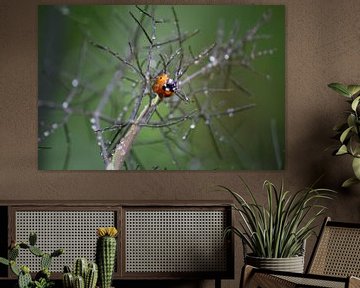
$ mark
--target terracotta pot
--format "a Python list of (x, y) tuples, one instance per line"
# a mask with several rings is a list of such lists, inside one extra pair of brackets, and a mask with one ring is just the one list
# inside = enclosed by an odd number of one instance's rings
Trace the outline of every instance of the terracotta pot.
[(298, 256), (286, 258), (269, 258), (257, 257), (249, 255), (246, 255), (245, 259), (245, 263), (252, 266), (260, 268), (273, 270), (278, 271), (282, 271), (302, 273), (304, 272), (304, 256)]

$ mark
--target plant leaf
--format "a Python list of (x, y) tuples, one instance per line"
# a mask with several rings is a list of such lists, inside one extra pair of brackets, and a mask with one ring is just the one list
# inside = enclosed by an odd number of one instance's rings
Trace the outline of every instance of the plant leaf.
[(338, 150), (336, 153), (336, 155), (343, 155), (348, 153), (348, 149), (347, 149), (346, 145), (342, 145)]
[(360, 158), (354, 157), (353, 161), (352, 162), (352, 166), (354, 173), (356, 177), (356, 178), (360, 180)]
[(341, 144), (342, 142), (343, 144), (346, 139), (350, 131), (352, 130), (353, 126), (351, 126), (349, 127), (343, 131), (340, 137)]
[(351, 96), (346, 85), (339, 83), (331, 83), (327, 85), (329, 86), (328, 87), (332, 89), (343, 96), (350, 98)]
[(9, 265), (9, 260), (5, 258), (1, 257), (0, 258), (0, 263), (5, 265)]
[(352, 110), (355, 111), (356, 111), (358, 104), (359, 106), (360, 96), (359, 96), (357, 97), (352, 101), (351, 106)]
[(355, 177), (351, 177), (353, 178), (350, 178), (343, 182), (342, 187), (347, 188), (353, 185), (358, 184), (360, 183), (360, 180)]
[(360, 91), (360, 85), (348, 85), (347, 88), (348, 93), (349, 91), (350, 96), (353, 96), (359, 93)]

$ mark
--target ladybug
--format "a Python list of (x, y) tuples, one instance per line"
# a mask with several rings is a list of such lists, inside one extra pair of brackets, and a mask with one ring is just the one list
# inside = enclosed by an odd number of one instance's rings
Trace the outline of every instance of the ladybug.
[(153, 85), (152, 88), (155, 93), (159, 95), (160, 98), (169, 97), (176, 93), (177, 89), (177, 82), (170, 78), (167, 74), (163, 73), (162, 73), (157, 76)]

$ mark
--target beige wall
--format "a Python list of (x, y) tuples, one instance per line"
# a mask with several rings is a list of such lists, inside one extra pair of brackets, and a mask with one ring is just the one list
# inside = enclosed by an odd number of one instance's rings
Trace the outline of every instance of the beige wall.
[[(37, 170), (37, 6), (37, 1), (10, 1), (0, 0), (0, 131), (1, 135), (0, 148), (0, 200), (21, 200), (30, 199), (49, 200), (53, 199), (80, 200), (100, 199), (113, 200), (158, 200), (188, 200), (229, 199), (227, 195), (217, 192), (211, 187), (215, 184), (222, 184), (235, 188), (240, 184), (237, 175), (243, 176), (252, 188), (258, 191), (258, 197), (265, 199), (261, 189), (262, 181), (267, 178), (279, 184), (282, 178), (289, 189), (297, 189), (309, 184), (325, 172), (320, 185), (340, 191), (337, 200), (333, 202), (328, 214), (338, 220), (360, 222), (360, 186), (345, 191), (339, 188), (341, 181), (351, 174), (350, 163), (343, 158), (334, 158), (325, 149), (331, 144), (332, 126), (340, 120), (346, 106), (343, 99), (328, 89), (326, 84), (336, 81), (350, 83), (360, 83), (360, 23), (358, 19), (360, 12), (360, 1), (324, 0), (255, 1), (258, 4), (286, 4), (286, 170), (278, 172), (165, 172), (128, 172), (124, 173), (100, 172), (46, 172)], [(238, 287), (239, 272), (236, 281), (226, 281), (226, 287)], [(241, 264), (240, 253), (236, 252), (238, 259), (236, 269), (240, 269)], [(235, 3), (253, 3), (253, 1), (239, 1)]]

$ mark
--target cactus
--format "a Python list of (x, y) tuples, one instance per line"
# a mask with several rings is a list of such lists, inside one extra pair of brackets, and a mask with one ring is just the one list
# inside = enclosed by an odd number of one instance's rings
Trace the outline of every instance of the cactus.
[(86, 258), (78, 258), (75, 262), (74, 268), (74, 272), (75, 276), (81, 276), (84, 280), (85, 278), (86, 272), (88, 267), (88, 263)]
[(15, 275), (19, 276), (19, 275), (21, 271), (19, 267), (17, 266), (15, 261), (14, 260), (10, 260), (9, 265), (10, 263), (10, 267), (12, 271)]
[(36, 233), (32, 232), (31, 232), (29, 236), (29, 243), (31, 246), (35, 246), (37, 241), (37, 237)]
[(16, 246), (8, 251), (8, 254), (9, 260), (13, 260), (15, 261), (19, 254), (19, 247), (17, 244)]
[[(29, 240), (29, 244), (22, 242), (16, 243), (15, 241), (11, 241), (11, 244), (8, 251), (8, 259), (0, 257), (0, 263), (10, 266), (12, 271), (18, 278), (18, 284), (19, 288), (38, 287), (36, 288), (45, 287), (50, 287), (54, 283), (50, 281), (50, 273), (49, 268), (53, 257), (59, 256), (63, 253), (63, 249), (57, 249), (51, 254), (45, 253), (39, 248), (35, 246), (37, 237), (35, 233), (30, 233)], [(28, 250), (29, 252), (38, 257), (41, 257), (41, 264), (40, 262), (41, 270), (35, 275), (35, 281), (33, 281), (30, 274), (30, 270), (28, 266), (22, 266), (21, 268), (17, 265), (16, 260), (19, 254), (20, 249)]]
[(41, 250), (41, 249), (35, 246), (30, 245), (29, 248), (28, 248), (31, 253), (36, 256), (39, 257), (43, 256), (44, 253)]
[(86, 258), (77, 258), (74, 264), (74, 272), (72, 273), (69, 266), (64, 266), (63, 280), (63, 284), (64, 288), (76, 288), (80, 287), (87, 288), (95, 288), (96, 286), (98, 275), (98, 269), (96, 263), (91, 263), (87, 264), (88, 262)]
[(23, 266), (21, 269), (18, 280), (18, 284), (19, 288), (28, 288), (30, 284), (31, 282), (32, 284), (32, 279), (30, 274), (30, 270), (27, 266)]
[(117, 231), (115, 227), (108, 227), (104, 228), (97, 228), (97, 234), (99, 237), (97, 240), (96, 255), (96, 259), (99, 271), (99, 282), (101, 288), (110, 288), (112, 279), (112, 276), (114, 269), (116, 254), (116, 239)]
[(65, 288), (73, 288), (74, 286), (74, 277), (72, 273), (70, 272), (66, 272), (68, 273), (64, 273), (62, 278), (63, 286)]
[(52, 258), (50, 254), (46, 253), (44, 253), (41, 258), (41, 264), (40, 262), (41, 269), (47, 268), (48, 269), (49, 269), (52, 261)]
[(84, 280), (82, 276), (77, 275), (74, 277), (73, 286), (75, 288), (85, 288), (85, 285)]
[(98, 277), (98, 267), (96, 263), (89, 263), (87, 273), (86, 271), (85, 284), (85, 288), (95, 288), (96, 286), (97, 281)]

